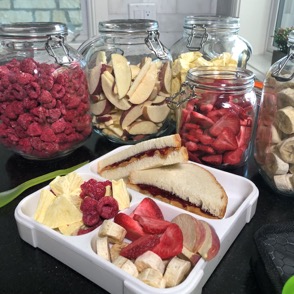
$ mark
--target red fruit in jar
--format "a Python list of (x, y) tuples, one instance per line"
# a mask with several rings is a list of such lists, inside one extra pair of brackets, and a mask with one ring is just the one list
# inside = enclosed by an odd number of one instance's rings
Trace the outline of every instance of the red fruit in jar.
[(212, 146), (216, 151), (221, 152), (225, 151), (234, 150), (238, 148), (238, 143), (236, 137), (230, 128), (224, 128), (223, 130), (215, 140), (212, 145)]
[(237, 137), (238, 146), (241, 147), (241, 146), (245, 146), (247, 147), (250, 141), (251, 137), (251, 132), (252, 128), (251, 127), (241, 126), (240, 129), (240, 131)]
[(211, 135), (216, 137), (223, 132), (225, 128), (227, 128), (231, 129), (232, 133), (236, 136), (239, 132), (240, 128), (240, 120), (237, 114), (231, 112), (227, 114), (226, 114), (213, 124), (213, 125), (209, 130), (209, 132)]
[(138, 215), (145, 216), (158, 219), (162, 219), (163, 220), (164, 218), (161, 210), (157, 204), (153, 199), (147, 197), (142, 200), (130, 215), (130, 217), (132, 217), (136, 214)]
[(182, 231), (178, 225), (174, 223), (171, 223), (167, 228), (163, 234), (161, 235), (159, 244), (158, 244), (152, 249), (150, 250), (152, 251), (158, 255), (163, 259), (168, 259), (173, 257), (181, 253), (183, 248), (183, 236)]
[(215, 154), (213, 155), (209, 155), (203, 156), (202, 155), (201, 160), (208, 164), (215, 165), (220, 165), (222, 162), (223, 155), (221, 154)]
[(147, 251), (152, 250), (160, 241), (160, 237), (157, 235), (145, 235), (134, 241), (125, 247), (120, 251), (120, 255), (125, 257), (129, 259), (135, 259)]
[(188, 151), (194, 151), (198, 150), (198, 146), (197, 143), (190, 141), (189, 141), (184, 144)]
[(134, 218), (134, 220), (138, 221), (141, 226), (142, 226), (144, 231), (149, 234), (160, 234), (164, 233), (164, 232), (170, 224), (170, 222), (165, 220), (160, 219), (156, 219), (149, 217), (139, 215), (135, 214), (133, 218)]
[(114, 222), (125, 228), (127, 232), (126, 237), (127, 238), (133, 241), (147, 234), (144, 232), (142, 227), (138, 222), (128, 215), (124, 213), (118, 213), (114, 218)]
[(192, 113), (191, 111), (190, 122), (191, 122), (195, 123), (199, 125), (203, 128), (210, 128), (214, 123), (210, 118), (200, 113), (193, 111)]
[(233, 151), (228, 151), (223, 154), (223, 162), (224, 164), (233, 165), (239, 164), (241, 161), (244, 153), (244, 149), (240, 148), (237, 149)]

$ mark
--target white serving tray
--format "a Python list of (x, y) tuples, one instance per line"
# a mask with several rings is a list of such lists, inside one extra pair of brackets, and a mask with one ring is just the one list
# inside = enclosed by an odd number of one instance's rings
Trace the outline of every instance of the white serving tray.
[[(120, 293), (128, 294), (151, 293), (157, 294), (192, 293), (200, 294), (204, 285), (237, 236), (243, 228), (252, 218), (255, 213), (259, 192), (256, 186), (249, 180), (243, 177), (209, 167), (203, 166), (212, 173), (223, 186), (228, 196), (228, 206), (226, 215), (222, 220), (209, 219), (187, 212), (181, 209), (155, 199), (161, 209), (162, 209), (165, 219), (170, 220), (178, 214), (185, 212), (191, 214), (196, 218), (205, 220), (214, 227), (219, 238), (221, 244), (219, 252), (215, 258), (207, 262), (201, 258), (188, 276), (181, 284), (175, 287), (163, 289), (158, 289), (147, 285), (108, 262), (98, 256), (93, 249), (99, 228), (87, 234), (78, 236), (65, 236), (37, 222), (33, 219), (33, 215), (36, 209), (41, 189), (24, 198), (17, 206), (15, 212), (15, 217), (17, 224), (20, 237), (34, 247), (41, 249), (95, 283), (109, 292), (117, 294)], [(86, 180), (93, 178), (100, 180), (105, 180), (97, 174), (97, 164), (100, 159), (130, 146), (122, 146), (80, 168), (76, 172)], [(131, 207), (123, 211), (129, 214), (136, 206), (145, 196), (135, 191), (129, 189), (132, 198)]]

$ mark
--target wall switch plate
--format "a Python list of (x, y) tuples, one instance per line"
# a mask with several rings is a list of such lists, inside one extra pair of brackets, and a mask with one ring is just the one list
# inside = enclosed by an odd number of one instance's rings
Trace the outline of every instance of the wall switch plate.
[(130, 3), (128, 9), (129, 7), (129, 18), (132, 19), (156, 19), (156, 7), (155, 3)]

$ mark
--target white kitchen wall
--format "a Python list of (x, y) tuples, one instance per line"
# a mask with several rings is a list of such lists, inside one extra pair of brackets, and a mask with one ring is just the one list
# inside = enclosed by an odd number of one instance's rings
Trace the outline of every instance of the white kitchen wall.
[(129, 18), (128, 13), (128, 3), (156, 3), (156, 19), (159, 23), (160, 39), (165, 46), (169, 47), (176, 41), (181, 37), (183, 29), (183, 23), (185, 15), (216, 14), (217, 8), (217, 0), (155, 0), (151, 1), (141, 0), (108, 0), (108, 19)]

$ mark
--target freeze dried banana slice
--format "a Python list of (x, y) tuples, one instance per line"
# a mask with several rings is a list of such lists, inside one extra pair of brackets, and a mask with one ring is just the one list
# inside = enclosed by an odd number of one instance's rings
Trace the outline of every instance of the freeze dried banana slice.
[(274, 176), (274, 181), (276, 186), (278, 190), (286, 192), (290, 192), (294, 190), (293, 187), (293, 174), (285, 174), (283, 175), (278, 175)]
[(288, 163), (294, 163), (294, 137), (291, 137), (281, 142), (278, 147), (279, 153), (282, 160)]
[(287, 106), (277, 111), (276, 118), (276, 123), (278, 127), (282, 132), (286, 134), (290, 134), (294, 133), (294, 108), (291, 106)]

